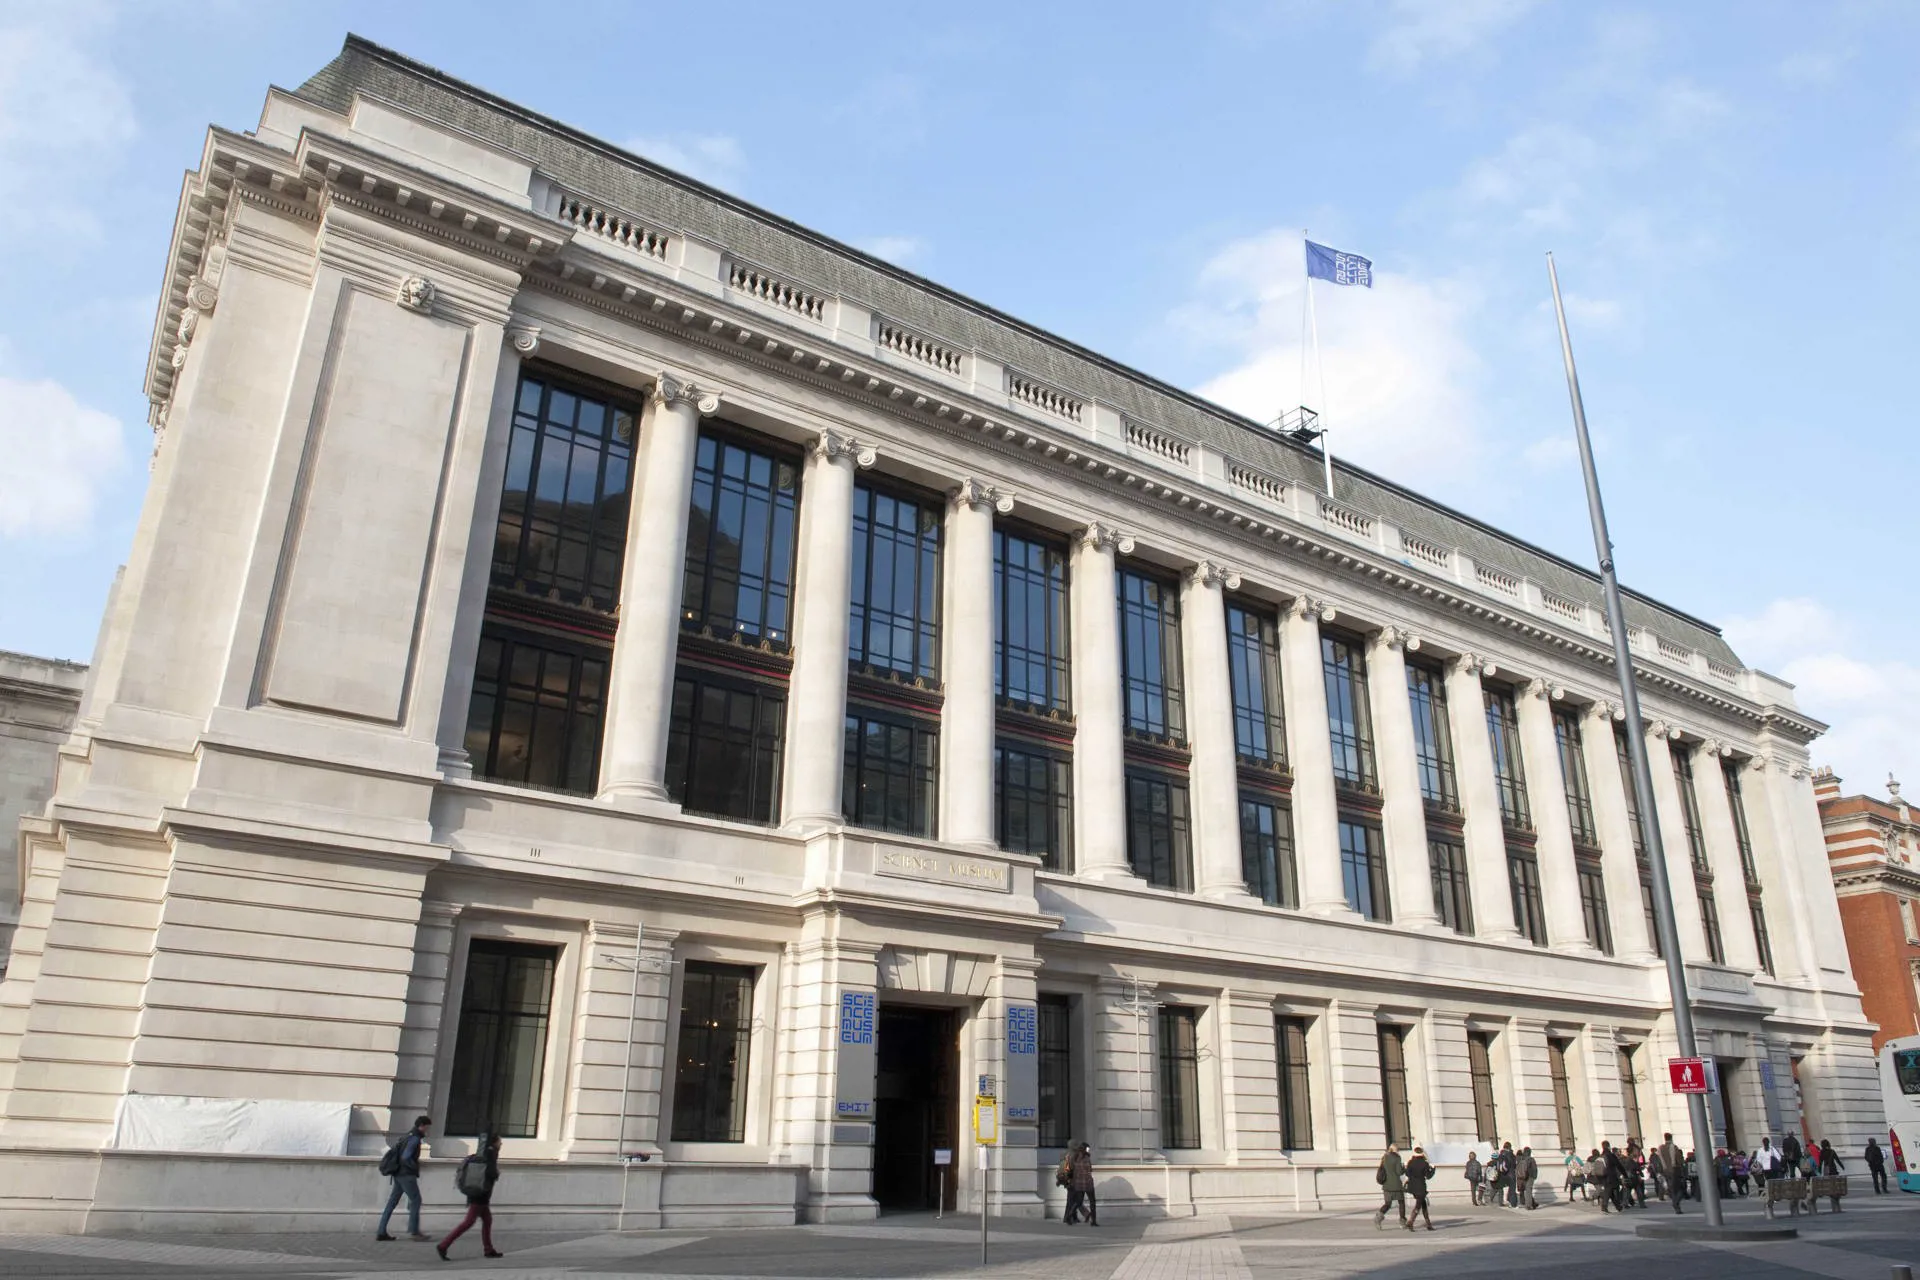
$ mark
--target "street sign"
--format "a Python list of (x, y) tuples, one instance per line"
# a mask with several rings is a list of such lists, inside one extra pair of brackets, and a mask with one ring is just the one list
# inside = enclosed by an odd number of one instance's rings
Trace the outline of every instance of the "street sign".
[(983, 1147), (997, 1145), (1000, 1140), (1000, 1120), (998, 1103), (992, 1096), (976, 1096), (973, 1115), (976, 1142)]
[(977, 1087), (976, 1092), (978, 1096), (986, 1098), (997, 1098), (997, 1086), (996, 1077), (991, 1074), (980, 1074), (977, 1079)]
[(1704, 1060), (1697, 1057), (1685, 1058), (1672, 1058), (1669, 1062), (1671, 1088), (1674, 1092), (1682, 1094), (1704, 1094), (1709, 1091), (1708, 1076)]
[(935, 1148), (934, 1153), (934, 1165), (939, 1166), (948, 1166), (952, 1165), (953, 1150), (949, 1148)]

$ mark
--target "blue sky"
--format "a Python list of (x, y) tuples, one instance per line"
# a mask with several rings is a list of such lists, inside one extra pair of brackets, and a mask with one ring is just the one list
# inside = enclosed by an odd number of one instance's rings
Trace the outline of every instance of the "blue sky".
[(1803, 708), (1836, 726), (1815, 751), (1855, 789), (1879, 790), (1889, 769), (1920, 787), (1913, 551), (1915, 289), (1920, 272), (1920, 9), (1901, 4), (1560, 4), (1505, 0), (1258, 3), (877, 5), (133, 4), (0, 2), (0, 648), (86, 659), (112, 572), (126, 555), (148, 471), (142, 371), (182, 171), (197, 160), (206, 124), (251, 127), (268, 84), (297, 85), (355, 31), (874, 252), (1156, 375), (1262, 417), (1300, 401), (1300, 231), (1375, 259), (1378, 288), (1319, 293), (1327, 409), (1338, 452), (1586, 564), (1592, 561), (1541, 254), (1558, 255), (1625, 579), (1642, 590), (1722, 625), (1746, 660), (1798, 683)]

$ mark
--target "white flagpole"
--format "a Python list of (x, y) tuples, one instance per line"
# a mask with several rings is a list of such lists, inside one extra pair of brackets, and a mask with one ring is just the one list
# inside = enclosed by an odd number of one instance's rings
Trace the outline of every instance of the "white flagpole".
[(1320, 384), (1320, 397), (1322, 401), (1319, 418), (1325, 475), (1326, 496), (1331, 500), (1334, 496), (1334, 484), (1328, 424), (1329, 416), (1327, 412), (1324, 370), (1317, 330), (1317, 314), (1313, 303), (1312, 276), (1309, 266), (1307, 277), (1307, 305), (1314, 356), (1314, 361)]

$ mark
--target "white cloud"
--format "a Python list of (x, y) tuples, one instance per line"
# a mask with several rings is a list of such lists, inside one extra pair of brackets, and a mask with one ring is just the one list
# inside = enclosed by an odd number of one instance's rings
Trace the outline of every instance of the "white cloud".
[(867, 253), (895, 264), (904, 266), (922, 254), (927, 246), (919, 237), (895, 235), (891, 236), (880, 236), (856, 242), (856, 246)]
[(0, 375), (0, 500), (0, 536), (62, 535), (84, 528), (93, 513), (97, 497), (124, 462), (122, 428), (116, 418), (80, 404), (66, 388), (49, 380), (29, 381)]
[(1369, 50), (1369, 65), (1402, 75), (1417, 71), (1424, 63), (1452, 59), (1481, 49), (1533, 7), (1533, 0), (1392, 0), (1387, 26), (1374, 38)]
[(1537, 470), (1554, 470), (1578, 464), (1578, 446), (1570, 435), (1544, 437), (1528, 444), (1521, 453), (1527, 465)]
[(1426, 488), (1469, 473), (1479, 459), (1478, 360), (1464, 338), (1463, 315), (1473, 308), (1472, 291), (1454, 281), (1421, 279), (1376, 268), (1373, 289), (1326, 287), (1314, 290), (1325, 390), (1311, 360), (1302, 386), (1304, 256), (1299, 232), (1275, 231), (1227, 245), (1202, 269), (1194, 300), (1175, 313), (1171, 322), (1225, 368), (1198, 387), (1199, 394), (1262, 422), (1302, 402), (1324, 413), (1335, 455)]
[(1794, 684), (1799, 709), (1832, 725), (1830, 732), (1813, 744), (1814, 761), (1832, 765), (1849, 792), (1881, 792), (1889, 770), (1909, 783), (1920, 782), (1920, 740), (1913, 731), (1911, 708), (1920, 702), (1920, 665), (1898, 658), (1875, 655), (1865, 650), (1855, 625), (1814, 598), (1792, 597), (1773, 600), (1758, 615), (1727, 620), (1724, 633), (1744, 660)]
[(105, 22), (104, 10), (89, 4), (0, 7), (0, 230), (18, 230), (58, 219), (63, 231), (97, 226), (82, 204), (48, 199), (46, 193), (61, 190), (88, 170), (114, 158), (136, 133), (130, 95), (123, 77), (87, 46)]
[(747, 169), (745, 152), (739, 141), (730, 135), (706, 135), (645, 136), (629, 139), (621, 144), (623, 148), (665, 167), (717, 187), (737, 186)]

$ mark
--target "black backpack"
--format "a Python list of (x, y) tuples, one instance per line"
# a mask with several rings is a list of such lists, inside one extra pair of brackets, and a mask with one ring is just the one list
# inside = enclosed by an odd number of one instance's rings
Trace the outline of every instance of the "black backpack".
[(488, 1189), (487, 1170), (487, 1162), (485, 1156), (480, 1154), (466, 1156), (457, 1170), (455, 1180), (457, 1191), (467, 1195), (485, 1195)]
[(379, 1163), (378, 1171), (381, 1176), (395, 1176), (401, 1171), (404, 1149), (411, 1135), (399, 1139), (385, 1151)]

